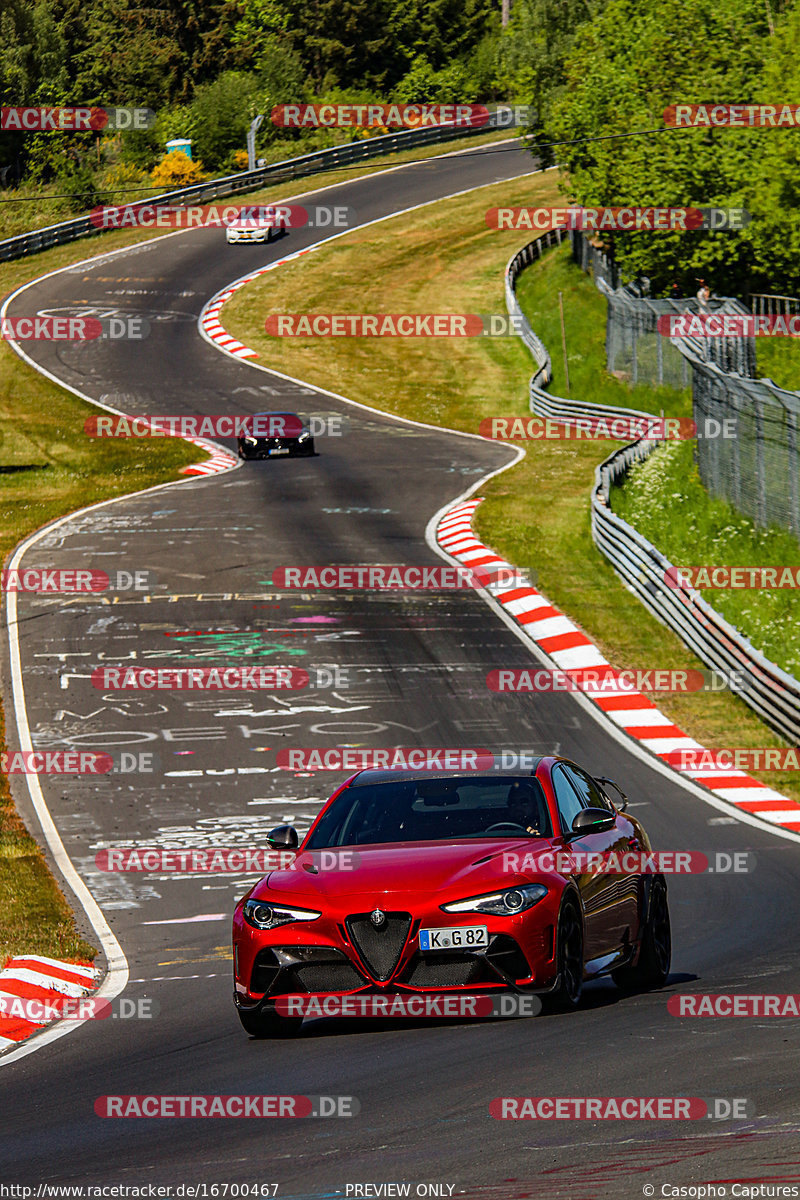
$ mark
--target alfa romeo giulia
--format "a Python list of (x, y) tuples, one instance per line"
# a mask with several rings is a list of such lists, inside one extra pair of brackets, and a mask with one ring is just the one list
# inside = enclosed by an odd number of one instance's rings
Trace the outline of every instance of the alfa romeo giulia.
[[(623, 989), (640, 990), (663, 985), (670, 969), (671, 943), (666, 883), (662, 874), (635, 868), (651, 847), (642, 823), (626, 812), (627, 798), (612, 780), (594, 777), (570, 760), (551, 756), (536, 760), (530, 773), (450, 773), (362, 770), (333, 793), (301, 843), (293, 826), (280, 826), (269, 835), (270, 846), (283, 851), (281, 867), (265, 876), (236, 906), (233, 924), (235, 1003), (242, 1025), (253, 1036), (279, 1036), (297, 1032), (304, 1018), (281, 1011), (286, 996), (441, 993), (538, 993), (549, 1007), (572, 1009), (579, 1004), (584, 982), (608, 974)], [(602, 861), (613, 869), (590, 869), (587, 863)]]

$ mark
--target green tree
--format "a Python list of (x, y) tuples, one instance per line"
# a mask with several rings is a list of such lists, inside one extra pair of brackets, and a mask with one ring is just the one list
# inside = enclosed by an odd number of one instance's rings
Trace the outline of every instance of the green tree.
[[(677, 103), (753, 102), (760, 99), (762, 70), (769, 40), (767, 12), (760, 0), (727, 0), (724, 9), (713, 0), (665, 0), (658, 8), (642, 7), (634, 0), (611, 0), (600, 16), (577, 31), (566, 64), (564, 90), (546, 114), (545, 138), (559, 142), (660, 128), (665, 107)], [(585, 141), (562, 147), (557, 157), (568, 167), (571, 198), (585, 205), (626, 205), (748, 207), (753, 194), (753, 134), (749, 131), (687, 129), (612, 140)], [(720, 293), (734, 294), (747, 288), (752, 258), (748, 234), (698, 232), (617, 233), (611, 240), (624, 273), (649, 275), (656, 291), (678, 286), (683, 292), (695, 292), (697, 277), (705, 278)]]
[[(752, 184), (748, 191), (748, 207), (754, 216), (747, 233), (753, 248), (753, 290), (800, 294), (800, 230), (796, 219), (800, 204), (800, 145), (797, 131), (790, 128), (774, 128), (750, 134), (749, 140), (753, 150), (748, 168)], [(760, 97), (765, 101), (797, 104), (800, 96), (800, 8), (794, 6), (777, 20), (774, 35), (769, 38)]]
[(202, 158), (210, 171), (228, 166), (227, 160), (234, 151), (245, 147), (247, 134), (251, 121), (259, 110), (258, 102), (260, 90), (258, 78), (253, 72), (224, 72), (215, 82), (199, 88), (189, 108), (191, 135), (193, 139), (192, 151)]

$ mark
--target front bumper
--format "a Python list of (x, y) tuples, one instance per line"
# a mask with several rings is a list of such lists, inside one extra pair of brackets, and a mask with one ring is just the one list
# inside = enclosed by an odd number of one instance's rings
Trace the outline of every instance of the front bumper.
[(535, 929), (515, 927), (513, 931), (489, 929), (489, 945), (484, 949), (423, 952), (418, 947), (419, 920), (412, 923), (395, 966), (382, 972), (346, 936), (337, 943), (331, 938), (304, 939), (303, 943), (290, 943), (286, 926), (267, 938), (241, 923), (242, 936), (234, 935), (235, 992), (238, 1006), (248, 1008), (269, 1004), (278, 996), (296, 994), (422, 993), (502, 991), (548, 992), (555, 983), (554, 923), (539, 924)]
[(279, 456), (281, 451), (286, 456), (309, 456), (314, 454), (314, 439), (310, 438), (301, 442), (296, 438), (277, 437), (275, 438), (259, 438), (254, 442), (245, 442), (243, 438), (239, 440), (239, 451), (245, 458), (263, 459), (274, 456)]
[(262, 230), (226, 231), (226, 240), (229, 244), (241, 241), (248, 241), (262, 243), (271, 241), (272, 229), (264, 229)]

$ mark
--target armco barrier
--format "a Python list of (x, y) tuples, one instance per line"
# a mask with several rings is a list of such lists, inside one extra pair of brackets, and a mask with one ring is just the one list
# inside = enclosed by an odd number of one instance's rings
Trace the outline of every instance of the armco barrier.
[[(669, 587), (664, 576), (675, 567), (629, 524), (612, 512), (609, 499), (611, 486), (620, 481), (633, 463), (643, 461), (659, 443), (644, 438), (614, 452), (597, 467), (591, 498), (591, 523), (593, 539), (626, 586), (659, 621), (671, 628), (706, 665), (743, 681), (733, 689), (769, 726), (794, 744), (800, 743), (800, 682), (764, 657), (741, 633), (722, 618), (695, 589)], [(553, 376), (548, 351), (526, 321), (515, 295), (515, 282), (522, 270), (541, 255), (540, 245), (553, 245), (562, 238), (549, 233), (527, 245), (508, 262), (505, 274), (506, 301), (509, 313), (518, 319), (522, 337), (539, 367), (530, 382), (530, 409), (543, 416), (566, 423), (590, 416), (617, 417), (653, 417), (635, 410), (579, 402), (549, 395), (543, 388)]]
[[(492, 113), (486, 125), (474, 128), (459, 126), (439, 126), (418, 130), (411, 130), (353, 142), (245, 172), (197, 184), (147, 199), (141, 203), (164, 205), (186, 203), (205, 203), (222, 197), (250, 191), (270, 183), (278, 183), (308, 176), (326, 169), (345, 166), (418, 146), (448, 141), (506, 127), (498, 122), (497, 115)], [(0, 262), (17, 259), (53, 246), (101, 233), (86, 214), (76, 218), (8, 239), (0, 242)]]
[(634, 416), (652, 420), (654, 415), (630, 409), (570, 400), (550, 395), (545, 389), (552, 378), (552, 367), (549, 353), (528, 322), (516, 298), (516, 281), (522, 271), (532, 262), (541, 257), (542, 247), (560, 244), (563, 239), (561, 228), (548, 232), (525, 246), (512, 257), (505, 270), (505, 294), (508, 313), (516, 319), (518, 328), (522, 329), (520, 336), (528, 347), (539, 368), (531, 379), (529, 391), (531, 411), (548, 418), (566, 423), (587, 417), (614, 419)]
[(732, 688), (768, 725), (794, 744), (800, 743), (800, 682), (764, 657), (745, 637), (718, 614), (695, 589), (670, 587), (664, 576), (673, 566), (654, 546), (611, 510), (609, 500), (611, 486), (621, 480), (631, 465), (647, 457), (656, 443), (641, 440), (614, 453), (596, 468), (591, 504), (592, 539), (626, 585), (657, 618), (676, 632), (706, 665), (742, 681)]

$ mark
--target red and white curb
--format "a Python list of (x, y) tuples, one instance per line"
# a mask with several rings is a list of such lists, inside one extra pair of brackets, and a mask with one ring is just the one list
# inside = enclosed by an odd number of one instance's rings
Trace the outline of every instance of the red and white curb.
[(179, 474), (204, 476), (216, 474), (229, 470), (238, 465), (237, 458), (221, 447), (212, 442), (208, 442), (203, 439), (184, 437), (183, 440), (210, 452), (210, 457), (201, 463), (193, 464), (180, 469)]
[(9, 959), (0, 973), (0, 1052), (18, 1044), (51, 1023), (49, 1020), (33, 1021), (14, 1014), (14, 1008), (21, 1008), (20, 1001), (37, 1001), (43, 1004), (52, 1003), (60, 996), (79, 998), (89, 995), (98, 985), (101, 973), (86, 962), (74, 963), (64, 962), (37, 955), (29, 955)]
[(230, 470), (239, 465), (236, 457), (219, 445), (206, 439), (182, 435), (180, 439), (209, 453), (210, 457), (201, 463), (193, 464), (180, 469), (178, 474), (205, 476), (219, 473)]
[[(510, 588), (492, 583), (487, 590), (561, 670), (612, 666), (585, 633), (566, 617), (531, 585)], [(681, 750), (703, 751), (703, 747), (670, 721), (646, 695), (634, 691), (604, 689), (601, 696), (585, 690), (582, 694), (604, 712), (606, 716), (645, 748), (666, 761), (670, 752)], [(800, 831), (800, 806), (740, 770), (721, 771), (717, 768), (678, 768), (674, 769), (706, 787), (719, 798), (762, 820), (789, 830)], [(446, 513), (437, 526), (436, 541), (446, 553), (468, 567), (489, 566), (515, 569), (476, 538), (472, 529), (472, 517), (482, 498), (476, 498), (458, 504)]]
[(204, 305), (199, 318), (199, 328), (203, 337), (228, 354), (240, 360), (258, 358), (258, 352), (248, 347), (230, 335), (220, 322), (219, 315), (223, 306), (239, 289), (263, 275), (291, 261), (311, 252), (313, 248), (309, 247), (298, 251), (240, 278), (215, 295)]

